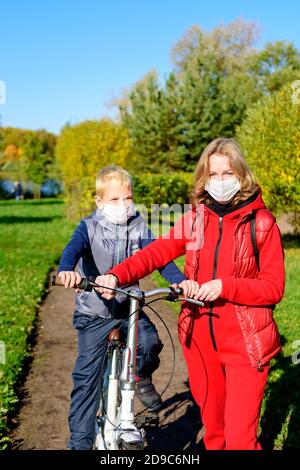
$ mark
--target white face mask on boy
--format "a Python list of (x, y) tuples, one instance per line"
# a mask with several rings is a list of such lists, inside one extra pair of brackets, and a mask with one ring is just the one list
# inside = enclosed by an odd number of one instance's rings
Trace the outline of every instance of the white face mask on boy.
[(122, 224), (126, 222), (131, 217), (136, 214), (136, 208), (133, 202), (132, 202), (127, 206), (124, 204), (120, 205), (112, 204), (106, 203), (108, 204), (104, 204), (103, 211), (103, 215), (110, 221), (115, 224)]
[(235, 177), (228, 178), (230, 179), (220, 181), (211, 179), (210, 180), (205, 187), (205, 189), (216, 201), (221, 202), (226, 202), (230, 201), (233, 197), (240, 189), (240, 184), (239, 180)]

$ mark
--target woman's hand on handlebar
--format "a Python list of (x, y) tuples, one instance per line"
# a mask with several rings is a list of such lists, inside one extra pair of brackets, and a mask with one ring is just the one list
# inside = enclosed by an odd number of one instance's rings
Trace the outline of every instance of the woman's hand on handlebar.
[(95, 283), (102, 285), (103, 287), (96, 287), (95, 290), (102, 294), (103, 297), (108, 300), (111, 300), (116, 294), (115, 292), (109, 289), (105, 289), (105, 287), (106, 287), (115, 288), (118, 286), (118, 282), (117, 277), (113, 275), (108, 274), (106, 275), (98, 276), (95, 281)]
[(195, 297), (195, 299), (203, 301), (208, 301), (210, 302), (215, 300), (221, 296), (222, 290), (222, 281), (219, 279), (215, 279), (202, 284), (198, 292)]
[[(196, 281), (190, 280), (186, 280), (181, 282), (178, 286), (179, 287), (183, 288), (185, 297), (194, 298), (195, 300), (206, 301), (210, 302), (215, 300), (221, 296), (222, 290), (222, 281), (219, 279), (215, 279), (202, 284), (201, 287)], [(173, 285), (173, 287), (178, 287), (176, 286)]]
[[(82, 278), (81, 277), (79, 273), (74, 271), (61, 271), (58, 275), (58, 276), (61, 280), (61, 281), (64, 285), (65, 288), (73, 288), (80, 283)], [(76, 291), (81, 291), (78, 289), (76, 289)]]
[(188, 298), (194, 298), (197, 294), (200, 288), (200, 286), (198, 283), (198, 282), (191, 280), (185, 280), (183, 281), (177, 285), (172, 285), (172, 287), (178, 287), (182, 288), (184, 292), (184, 296)]

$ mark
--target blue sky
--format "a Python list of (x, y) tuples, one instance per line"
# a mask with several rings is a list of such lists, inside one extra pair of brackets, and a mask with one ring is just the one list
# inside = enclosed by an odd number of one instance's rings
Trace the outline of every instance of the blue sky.
[(0, 79), (6, 84), (6, 104), (0, 104), (1, 125), (35, 129), (44, 128), (57, 133), (66, 122), (76, 123), (86, 119), (97, 118), (114, 114), (107, 106), (113, 96), (118, 96), (123, 87), (129, 87), (151, 69), (156, 68), (163, 79), (171, 69), (170, 50), (187, 29), (195, 23), (206, 29), (212, 29), (222, 22), (227, 23), (238, 17), (258, 23), (262, 31), (259, 48), (269, 41), (282, 40), (292, 41), (300, 50), (300, 0), (273, 1), (269, 0), (214, 0), (209, 2), (200, 0), (55, 0), (10, 0), (0, 4)]

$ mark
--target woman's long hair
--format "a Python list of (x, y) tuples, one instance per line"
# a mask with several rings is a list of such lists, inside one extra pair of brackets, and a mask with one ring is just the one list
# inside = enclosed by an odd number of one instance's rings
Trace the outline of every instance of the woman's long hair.
[(195, 169), (194, 176), (194, 186), (190, 200), (192, 204), (196, 204), (203, 203), (207, 205), (211, 203), (211, 198), (205, 189), (205, 187), (210, 178), (209, 173), (210, 169), (209, 164), (210, 156), (216, 153), (222, 155), (229, 156), (231, 168), (237, 178), (239, 179), (241, 188), (231, 202), (232, 206), (236, 206), (241, 201), (246, 200), (256, 192), (258, 191), (259, 187), (254, 176), (249, 167), (238, 144), (234, 139), (230, 138), (219, 137), (213, 140), (204, 150)]

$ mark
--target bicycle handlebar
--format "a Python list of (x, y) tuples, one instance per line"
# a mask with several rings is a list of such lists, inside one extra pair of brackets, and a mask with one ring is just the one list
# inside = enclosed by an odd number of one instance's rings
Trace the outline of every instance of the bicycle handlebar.
[[(86, 291), (90, 291), (96, 287), (104, 287), (115, 292), (124, 294), (135, 299), (140, 300), (153, 297), (157, 295), (168, 295), (163, 300), (174, 301), (186, 301), (202, 307), (205, 306), (203, 302), (195, 299), (184, 297), (178, 297), (184, 293), (184, 290), (181, 288), (175, 288), (171, 287), (163, 288), (158, 288), (148, 291), (140, 291), (140, 295), (136, 295), (135, 291), (126, 290), (118, 288), (113, 288), (100, 285), (94, 282), (97, 277), (93, 276), (82, 278), (80, 283), (73, 287)], [(64, 286), (60, 278), (56, 276), (53, 276), (52, 281), (52, 286)]]

